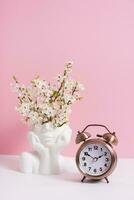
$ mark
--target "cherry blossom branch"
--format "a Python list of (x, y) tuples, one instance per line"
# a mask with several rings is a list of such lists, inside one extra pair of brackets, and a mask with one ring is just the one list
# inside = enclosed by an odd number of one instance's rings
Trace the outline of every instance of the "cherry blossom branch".
[(31, 125), (49, 123), (49, 122), (53, 124), (53, 126), (58, 127), (62, 126), (67, 123), (68, 123), (69, 120), (69, 116), (71, 108), (70, 106), (76, 101), (81, 99), (81, 96), (79, 96), (79, 93), (82, 88), (78, 82), (72, 80), (69, 75), (71, 71), (72, 66), (72, 62), (68, 62), (65, 66), (64, 72), (63, 75), (58, 76), (58, 77), (57, 81), (61, 84), (53, 85), (52, 85), (44, 80), (43, 80), (38, 76), (30, 82), (30, 86), (26, 87), (23, 85), (21, 85), (14, 75), (13, 79), (15, 82), (14, 88), (18, 98), (18, 104), (16, 109), (20, 114), (26, 123), (28, 123)]

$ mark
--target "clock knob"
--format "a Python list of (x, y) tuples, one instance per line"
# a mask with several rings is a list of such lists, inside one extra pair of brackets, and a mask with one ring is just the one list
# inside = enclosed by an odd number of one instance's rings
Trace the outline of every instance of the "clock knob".
[(115, 134), (115, 132), (111, 133), (106, 133), (101, 136), (109, 143), (113, 145), (117, 145), (118, 144), (118, 140)]
[(78, 143), (85, 141), (92, 136), (91, 135), (91, 134), (87, 132), (82, 132), (78, 131), (78, 133), (76, 137), (76, 141), (75, 139), (76, 144), (80, 144)]

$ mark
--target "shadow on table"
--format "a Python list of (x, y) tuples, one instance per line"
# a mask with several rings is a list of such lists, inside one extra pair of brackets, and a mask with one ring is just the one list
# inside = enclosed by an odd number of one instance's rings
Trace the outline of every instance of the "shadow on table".
[(84, 184), (88, 183), (88, 184), (92, 183), (90, 184), (96, 184), (97, 183), (98, 184), (104, 181), (102, 180), (103, 181), (95, 180), (91, 180), (87, 178), (83, 181), (85, 182), (81, 182), (82, 177), (80, 173), (79, 172), (77, 173), (64, 173), (60, 175), (55, 176), (56, 179), (59, 179), (63, 181), (74, 182)]

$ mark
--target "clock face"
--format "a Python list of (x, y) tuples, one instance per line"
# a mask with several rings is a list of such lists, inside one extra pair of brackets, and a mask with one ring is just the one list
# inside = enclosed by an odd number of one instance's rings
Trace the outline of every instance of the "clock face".
[(89, 143), (91, 144), (87, 144), (81, 151), (79, 155), (79, 166), (82, 172), (91, 176), (100, 176), (104, 174), (110, 169), (112, 161), (112, 159), (110, 151), (104, 144), (98, 143)]

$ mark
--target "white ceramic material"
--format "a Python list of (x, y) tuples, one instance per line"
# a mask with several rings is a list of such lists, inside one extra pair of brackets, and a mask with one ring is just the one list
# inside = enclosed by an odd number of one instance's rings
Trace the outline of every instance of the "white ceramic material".
[(61, 127), (55, 128), (54, 129), (50, 123), (47, 123), (47, 124), (35, 126), (29, 133), (28, 136), (29, 141), (33, 148), (33, 152), (23, 152), (20, 157), (20, 167), (22, 172), (27, 173), (51, 174), (58, 174), (62, 172), (62, 167), (61, 161), (62, 163), (64, 159), (61, 160), (60, 149), (67, 145), (70, 142), (72, 131), (68, 125), (64, 125)]

